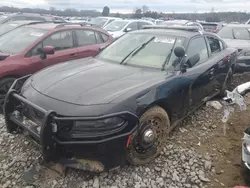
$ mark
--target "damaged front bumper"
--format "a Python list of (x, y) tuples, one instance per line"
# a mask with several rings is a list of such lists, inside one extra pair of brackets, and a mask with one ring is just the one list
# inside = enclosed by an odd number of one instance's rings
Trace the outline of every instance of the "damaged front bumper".
[[(121, 112), (95, 117), (68, 117), (58, 115), (55, 111), (43, 109), (19, 94), (17, 90), (14, 89), (16, 84), (26, 78), (21, 78), (14, 82), (6, 96), (4, 107), (4, 115), (8, 132), (13, 133), (23, 133), (29, 136), (40, 145), (43, 158), (45, 162), (58, 162), (64, 166), (91, 171), (98, 172), (109, 170), (122, 166), (126, 164), (126, 150), (130, 141), (131, 135), (135, 132), (138, 127), (139, 120), (137, 116), (129, 112)], [(91, 129), (85, 129), (90, 132), (85, 132), (81, 135), (76, 132), (72, 133), (72, 126), (74, 122), (99, 121), (114, 117), (118, 117), (124, 120), (122, 126), (113, 130), (100, 134)]]

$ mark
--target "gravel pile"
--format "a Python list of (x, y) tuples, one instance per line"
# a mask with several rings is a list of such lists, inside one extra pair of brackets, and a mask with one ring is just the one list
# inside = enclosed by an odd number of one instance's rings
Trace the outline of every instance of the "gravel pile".
[[(23, 187), (30, 188), (34, 187), (51, 188), (64, 188), (68, 187), (77, 188), (97, 188), (101, 187), (122, 188), (130, 187), (141, 188), (156, 188), (160, 187), (177, 188), (203, 188), (212, 186), (209, 178), (214, 169), (213, 165), (214, 155), (199, 154), (195, 148), (208, 140), (214, 134), (213, 130), (217, 128), (216, 122), (220, 121), (222, 116), (222, 111), (217, 111), (209, 107), (203, 107), (188, 118), (175, 130), (169, 139), (168, 143), (162, 152), (160, 157), (153, 162), (145, 166), (133, 167), (135, 166), (129, 166), (110, 172), (104, 172), (100, 174), (95, 174), (72, 169), (67, 170), (67, 172), (64, 176), (42, 165), (41, 155), (37, 144), (21, 135), (12, 135), (7, 133), (3, 117), (0, 117), (0, 188), (12, 187), (16, 188)], [(242, 81), (242, 76), (235, 76), (236, 81), (235, 85)], [(225, 184), (221, 183), (222, 187)]]
[(186, 188), (197, 188), (204, 187), (210, 180), (207, 178), (206, 173), (211, 170), (212, 164), (211, 160), (209, 156), (203, 156), (196, 153), (194, 149), (188, 149), (183, 147), (177, 143), (173, 135), (162, 152), (161, 156), (149, 165), (136, 167), (130, 166), (111, 172), (106, 172), (99, 174), (93, 174), (77, 170), (71, 169), (68, 170), (65, 176), (63, 176), (56, 172), (41, 165), (41, 157), (38, 146), (30, 140), (20, 135), (12, 135), (7, 133), (4, 124), (3, 116), (0, 121), (0, 187), (6, 188), (9, 187), (25, 187), (30, 188), (34, 187), (53, 188), (80, 187), (78, 188), (91, 187), (95, 188), (104, 187), (118, 188), (133, 187), (139, 188), (148, 187), (156, 188), (160, 187), (177, 188), (181, 187)]

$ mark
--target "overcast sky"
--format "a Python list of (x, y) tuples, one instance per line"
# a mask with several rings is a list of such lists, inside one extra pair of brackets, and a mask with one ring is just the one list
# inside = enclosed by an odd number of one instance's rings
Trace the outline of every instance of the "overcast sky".
[(58, 9), (72, 8), (79, 9), (95, 9), (100, 10), (106, 5), (110, 7), (111, 12), (131, 12), (137, 7), (141, 7), (142, 5), (146, 5), (152, 10), (160, 11), (165, 12), (173, 12), (171, 11), (178, 12), (205, 12), (210, 11), (213, 6), (215, 11), (241, 11), (246, 12), (244, 11), (250, 12), (250, 0), (152, 0), (93, 0), (0, 0), (0, 6), (7, 6), (22, 7), (20, 8), (27, 7), (34, 7), (45, 8), (54, 7)]

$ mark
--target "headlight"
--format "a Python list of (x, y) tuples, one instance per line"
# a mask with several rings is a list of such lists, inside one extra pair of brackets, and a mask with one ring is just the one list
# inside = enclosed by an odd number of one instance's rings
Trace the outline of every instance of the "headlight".
[(250, 51), (246, 51), (248, 52), (244, 52), (244, 56), (250, 56)]
[(243, 144), (248, 153), (250, 154), (250, 143), (246, 142)]
[(74, 122), (74, 124), (72, 128), (72, 131), (75, 132), (79, 131), (80, 132), (92, 132), (90, 133), (99, 132), (105, 132), (115, 130), (122, 128), (125, 122), (124, 119), (123, 119), (119, 117), (111, 117), (113, 118), (108, 118), (103, 120), (85, 121), (78, 121)]

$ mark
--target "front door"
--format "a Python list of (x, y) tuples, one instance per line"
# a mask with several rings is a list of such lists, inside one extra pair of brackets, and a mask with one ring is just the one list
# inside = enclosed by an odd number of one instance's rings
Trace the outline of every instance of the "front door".
[(210, 58), (209, 57), (209, 53), (207, 44), (205, 39), (204, 36), (200, 36), (192, 39), (191, 40), (187, 48), (187, 59), (197, 54), (199, 54), (200, 58), (199, 62), (194, 66), (186, 70), (188, 71), (184, 73), (182, 73), (193, 82), (190, 86), (189, 91), (189, 110), (193, 110), (197, 108), (204, 102), (209, 98), (218, 92), (215, 88), (214, 90), (214, 85), (216, 77), (216, 69), (217, 63)]
[[(77, 49), (76, 48), (73, 41), (73, 34), (72, 30), (68, 30), (66, 31), (62, 31), (55, 33), (51, 35), (45, 39), (39, 44), (34, 48), (32, 50), (32, 57), (30, 57), (33, 64), (34, 63), (39, 64), (39, 67), (45, 67), (50, 66), (55, 64), (72, 60), (77, 59), (79, 58)], [(46, 55), (46, 58), (44, 59), (41, 58), (41, 55), (37, 49), (45, 47), (46, 46), (53, 46), (55, 50), (55, 53), (51, 55)]]

